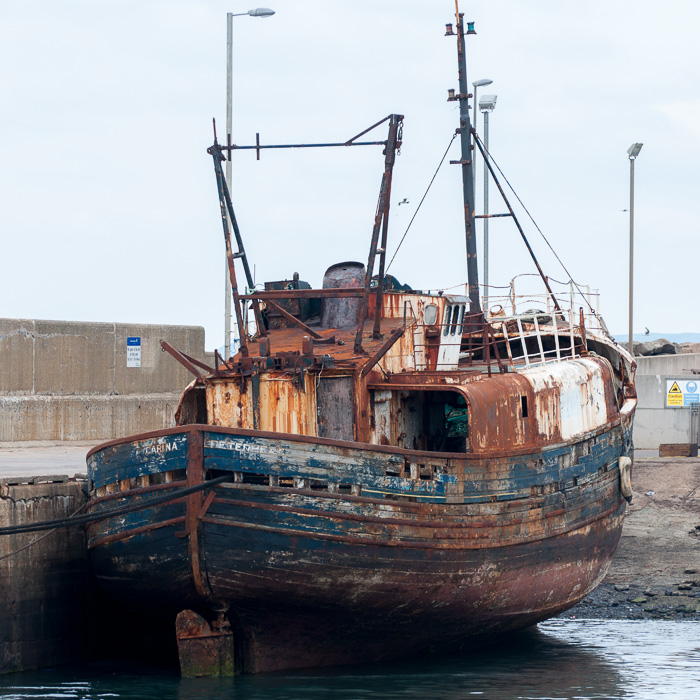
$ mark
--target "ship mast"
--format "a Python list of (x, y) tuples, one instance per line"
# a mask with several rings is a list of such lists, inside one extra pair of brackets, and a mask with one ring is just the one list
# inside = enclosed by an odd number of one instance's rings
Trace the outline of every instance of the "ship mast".
[[(452, 162), (461, 165), (462, 171), (467, 262), (468, 284), (471, 314), (481, 314), (481, 308), (479, 294), (478, 266), (476, 240), (473, 162), (472, 129), (469, 113), (469, 100), (471, 96), (468, 90), (463, 13), (459, 13), (458, 0), (455, 0), (457, 35), (459, 87), (459, 95), (449, 98), (459, 100), (460, 106), (460, 123), (458, 131), (461, 143), (461, 160)], [(472, 23), (468, 23), (468, 34), (475, 34)], [(447, 25), (447, 35), (452, 35), (451, 26)]]

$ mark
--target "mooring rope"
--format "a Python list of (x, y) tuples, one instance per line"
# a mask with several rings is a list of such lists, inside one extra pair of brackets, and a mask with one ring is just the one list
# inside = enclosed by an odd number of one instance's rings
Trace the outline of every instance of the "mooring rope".
[[(57, 528), (52, 528), (47, 532), (21, 547), (13, 551), (0, 556), (0, 561), (13, 557), (37, 544), (45, 539), (55, 532)], [(88, 504), (87, 502), (81, 506), (68, 517), (73, 518), (85, 508)]]
[(233, 479), (233, 474), (229, 474), (196, 485), (183, 488), (163, 496), (147, 499), (140, 503), (80, 516), (73, 515), (63, 518), (32, 524), (9, 526), (0, 528), (0, 536), (42, 531), (82, 524), (87, 524), (100, 521), (115, 516), (135, 512), (166, 503), (209, 488)]

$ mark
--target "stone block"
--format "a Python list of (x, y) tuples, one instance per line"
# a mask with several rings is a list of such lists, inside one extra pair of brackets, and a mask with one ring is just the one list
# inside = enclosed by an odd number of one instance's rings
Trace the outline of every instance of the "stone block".
[[(39, 541), (37, 533), (0, 536), (0, 673), (22, 671), (60, 664), (80, 662), (88, 657), (92, 633), (92, 585), (88, 569), (84, 528), (76, 527), (57, 529)], [(84, 503), (86, 498), (81, 485), (75, 482), (0, 487), (0, 526), (38, 522), (66, 517), (77, 511)]]
[(108, 394), (114, 391), (114, 324), (55, 321), (37, 321), (35, 323), (35, 371), (34, 394), (54, 395)]
[(85, 395), (81, 396), (0, 396), (0, 442), (55, 440), (108, 440), (132, 434), (170, 427), (174, 424), (174, 414), (179, 398), (179, 393), (114, 396)]
[(19, 319), (0, 319), (0, 395), (7, 394), (31, 394), (33, 390), (34, 379), (33, 375), (34, 367), (34, 321)]
[[(117, 394), (138, 394), (172, 392), (181, 392), (189, 384), (193, 377), (183, 366), (161, 348), (160, 341), (165, 340), (177, 349), (202, 361), (206, 361), (204, 355), (204, 331), (203, 327), (154, 325), (115, 324), (115, 380), (114, 387)], [(127, 337), (141, 337), (141, 367), (127, 367)]]

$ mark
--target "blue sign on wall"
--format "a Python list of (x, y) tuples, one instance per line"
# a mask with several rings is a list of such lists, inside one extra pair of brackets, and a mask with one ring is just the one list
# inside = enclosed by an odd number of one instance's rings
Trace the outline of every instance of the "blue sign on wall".
[(127, 337), (127, 358), (126, 367), (141, 367), (141, 337)]

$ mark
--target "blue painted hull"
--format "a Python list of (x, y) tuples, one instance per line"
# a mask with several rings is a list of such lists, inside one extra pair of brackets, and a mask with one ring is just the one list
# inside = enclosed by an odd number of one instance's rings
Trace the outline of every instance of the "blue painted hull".
[[(285, 668), (375, 660), (408, 654), (432, 646), (479, 638), (521, 628), (567, 609), (591, 591), (603, 577), (620, 538), (625, 502), (621, 494), (618, 461), (629, 441), (619, 424), (568, 445), (488, 460), (463, 454), (423, 453), (380, 446), (197, 425), (134, 437), (97, 447), (88, 457), (93, 513), (171, 493), (175, 500), (125, 515), (108, 517), (89, 528), (89, 546), (93, 569), (101, 585), (112, 594), (175, 613), (187, 606), (203, 612), (226, 608), (234, 629), (240, 670), (256, 672)], [(202, 483), (204, 489), (178, 499), (180, 489)], [(228, 475), (231, 480), (206, 489), (206, 480)]]

